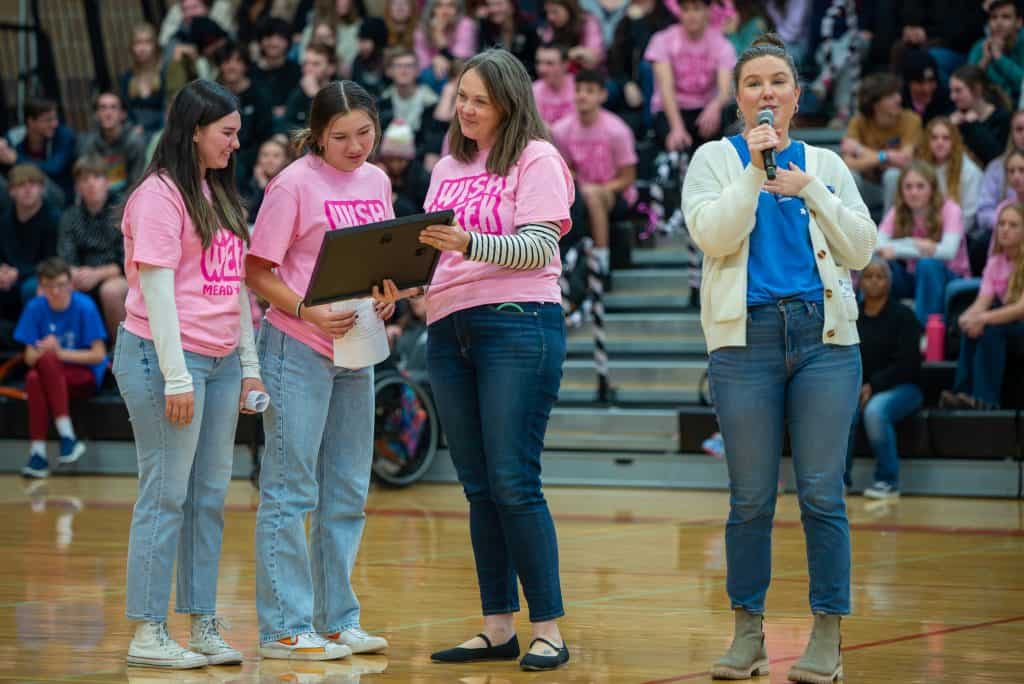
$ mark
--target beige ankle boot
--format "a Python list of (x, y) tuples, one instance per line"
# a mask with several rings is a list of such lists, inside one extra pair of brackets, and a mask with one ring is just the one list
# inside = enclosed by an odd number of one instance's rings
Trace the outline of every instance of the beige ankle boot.
[(750, 613), (740, 607), (734, 611), (735, 621), (734, 639), (727, 653), (712, 666), (711, 675), (713, 679), (741, 680), (769, 674), (769, 663), (766, 651), (763, 627), (763, 616)]
[(802, 657), (789, 672), (789, 679), (794, 682), (809, 684), (831, 684), (844, 678), (840, 650), (841, 646), (840, 625), (841, 617), (837, 615), (816, 614), (810, 640)]

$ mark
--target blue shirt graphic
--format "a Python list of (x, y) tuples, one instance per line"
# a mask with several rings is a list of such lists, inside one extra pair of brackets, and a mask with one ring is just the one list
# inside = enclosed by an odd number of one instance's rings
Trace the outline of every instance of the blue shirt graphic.
[[(755, 226), (749, 238), (747, 307), (774, 303), (783, 298), (796, 297), (804, 301), (819, 302), (823, 301), (823, 288), (816, 264), (809, 232), (809, 216), (804, 200), (799, 197), (777, 196), (761, 189), (757, 205)], [(777, 169), (788, 169), (792, 161), (802, 170), (806, 170), (806, 150), (803, 142), (792, 140), (787, 148), (776, 153)], [(739, 134), (729, 138), (745, 167), (750, 163), (750, 154), (744, 138)]]
[[(107, 340), (107, 335), (103, 321), (93, 300), (87, 295), (73, 291), (69, 307), (63, 311), (54, 311), (44, 296), (38, 296), (27, 304), (14, 332), (14, 339), (25, 345), (33, 345), (51, 334), (57, 337), (62, 348), (70, 350), (89, 350), (96, 340)], [(107, 359), (92, 367), (97, 386), (101, 386), (107, 366)]]

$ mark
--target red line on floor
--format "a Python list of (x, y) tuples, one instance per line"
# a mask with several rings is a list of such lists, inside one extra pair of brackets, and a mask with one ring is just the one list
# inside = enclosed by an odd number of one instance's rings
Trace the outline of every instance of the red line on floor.
[[(972, 624), (956, 626), (858, 644), (842, 647), (842, 653), (926, 638), (934, 636), (979, 629), (1017, 622), (1024, 620), (1024, 615)], [(648, 681), (643, 684), (665, 684), (709, 677), (710, 671), (700, 671), (681, 675), (674, 677)], [(797, 661), (800, 656), (790, 656), (770, 660), (771, 665)]]

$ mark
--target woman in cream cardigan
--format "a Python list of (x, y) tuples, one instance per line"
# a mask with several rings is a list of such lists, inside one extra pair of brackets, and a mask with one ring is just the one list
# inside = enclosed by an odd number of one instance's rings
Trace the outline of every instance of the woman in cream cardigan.
[[(862, 383), (856, 319), (858, 311), (849, 270), (863, 268), (871, 258), (878, 232), (848, 170), (837, 154), (790, 139), (789, 128), (800, 93), (794, 61), (775, 34), (759, 37), (740, 57), (733, 72), (733, 85), (745, 129), (742, 134), (703, 145), (695, 154), (685, 180), (683, 194), (685, 218), (694, 241), (704, 252), (701, 320), (710, 354), (709, 377), (728, 462), (732, 506), (726, 528), (727, 590), (735, 615), (735, 636), (729, 651), (711, 669), (715, 678), (744, 679), (769, 671), (763, 633), (764, 602), (771, 575), (771, 533), (784, 432), (788, 427), (807, 548), (813, 628), (807, 650), (788, 676), (798, 682), (831, 682), (841, 677), (839, 619), (849, 612), (850, 540), (843, 485), (846, 442)], [(777, 178), (768, 181), (761, 151), (776, 149)], [(757, 124), (758, 112), (773, 109), (775, 126)]]

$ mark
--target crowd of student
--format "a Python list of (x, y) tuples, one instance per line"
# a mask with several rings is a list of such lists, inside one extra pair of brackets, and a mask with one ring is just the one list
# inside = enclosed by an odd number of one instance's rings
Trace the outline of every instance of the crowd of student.
[[(840, 150), (880, 228), (877, 266), (892, 292), (887, 301), (914, 300), (915, 341), (931, 316), (940, 315), (963, 332), (957, 381), (943, 403), (967, 409), (998, 406), (1007, 346), (1024, 335), (1024, 250), (1020, 246), (1018, 197), (1024, 193), (1024, 105), (1019, 104), (1024, 68), (1024, 13), (1014, 0), (906, 0), (469, 0), (376, 0), (370, 8), (361, 0), (182, 0), (172, 5), (160, 28), (141, 24), (132, 30), (131, 68), (120, 77), (117, 89), (95, 95), (92, 130), (75, 132), (61, 122), (55, 101), (31, 97), (24, 106), (24, 123), (0, 139), (0, 341), (16, 350), (37, 343), (14, 333), (19, 319), (37, 297), (63, 285), (57, 256), (67, 264), (68, 283), (97, 311), (108, 342), (126, 314), (123, 239), (113, 217), (121, 193), (140, 177), (161, 136), (167, 106), (184, 84), (197, 77), (218, 80), (241, 101), (237, 180), (252, 222), (269, 181), (292, 160), (287, 135), (307, 122), (312, 95), (333, 78), (353, 79), (376, 97), (384, 133), (374, 161), (390, 176), (396, 215), (420, 212), (434, 165), (447, 151), (446, 133), (454, 112), (456, 76), (465, 60), (488, 46), (504, 46), (528, 67), (540, 113), (576, 178), (573, 236), (591, 235), (599, 268), (609, 271), (609, 225), (637, 210), (642, 188), (653, 181), (653, 172), (637, 153), (639, 148), (686, 152), (737, 127), (729, 77), (737, 55), (765, 30), (774, 27), (791, 48), (804, 82), (799, 114), (845, 130)], [(865, 422), (890, 386), (865, 372)], [(865, 337), (878, 311), (867, 305)], [(875, 325), (880, 338), (892, 336), (885, 325)]]

